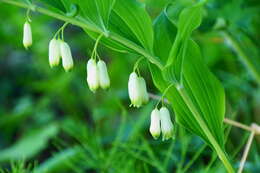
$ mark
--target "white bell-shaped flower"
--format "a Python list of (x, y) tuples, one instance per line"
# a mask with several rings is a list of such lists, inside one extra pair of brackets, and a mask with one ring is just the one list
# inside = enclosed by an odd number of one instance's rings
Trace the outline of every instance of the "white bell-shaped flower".
[(132, 72), (130, 75), (128, 83), (128, 91), (131, 102), (131, 106), (132, 105), (135, 107), (139, 107), (141, 106), (143, 101), (142, 96), (140, 85), (139, 78), (135, 72)]
[(100, 60), (99, 60), (97, 64), (99, 76), (99, 83), (101, 87), (101, 88), (105, 89), (109, 88), (110, 84), (110, 81), (106, 65), (104, 61)]
[(149, 98), (147, 90), (146, 83), (144, 79), (145, 78), (139, 77), (139, 83), (141, 91), (142, 97), (142, 104), (146, 104), (149, 100)]
[(56, 40), (57, 39), (52, 39), (49, 44), (49, 63), (51, 67), (53, 67), (59, 65), (61, 55), (60, 50), (60, 41)]
[(170, 116), (169, 110), (165, 107), (163, 107), (160, 109), (160, 113), (161, 127), (162, 135), (163, 140), (167, 140), (171, 138), (172, 136), (173, 138), (173, 131), (174, 131), (172, 122)]
[(90, 59), (87, 63), (87, 82), (89, 87), (92, 92), (94, 92), (98, 89), (99, 85), (99, 74), (97, 65), (94, 59)]
[(151, 116), (151, 120), (150, 129), (149, 129), (151, 134), (155, 140), (156, 139), (160, 136), (161, 131), (160, 122), (160, 111), (156, 108), (152, 111)]
[(62, 63), (63, 67), (64, 68), (66, 72), (73, 68), (73, 60), (71, 52), (69, 45), (65, 42), (60, 40), (60, 51), (62, 59)]
[(30, 24), (27, 20), (24, 24), (23, 33), (23, 44), (26, 49), (32, 45), (32, 33)]

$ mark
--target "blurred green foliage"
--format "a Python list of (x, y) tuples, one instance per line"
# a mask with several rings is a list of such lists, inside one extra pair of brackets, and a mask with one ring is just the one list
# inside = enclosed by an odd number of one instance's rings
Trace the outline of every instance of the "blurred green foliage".
[[(25, 51), (22, 45), (22, 29), (26, 14), (26, 10), (0, 3), (0, 17), (1, 21), (0, 30), (0, 163), (3, 172), (9, 171), (15, 173), (30, 172), (27, 168), (39, 173), (56, 172), (156, 172), (224, 172), (223, 167), (209, 148), (205, 146), (202, 140), (176, 125), (176, 136), (174, 140), (164, 142), (153, 140), (149, 133), (150, 112), (157, 101), (152, 101), (147, 105), (137, 110), (129, 107), (127, 88), (128, 76), (132, 70), (133, 65), (138, 57), (134, 55), (118, 53), (102, 46), (98, 48), (100, 56), (107, 62), (112, 86), (108, 91), (99, 91), (95, 94), (91, 93), (86, 84), (86, 71), (85, 66), (93, 47), (94, 42), (85, 32), (74, 26), (69, 25), (65, 31), (65, 39), (71, 46), (76, 67), (69, 73), (65, 73), (61, 66), (51, 69), (48, 63), (48, 44), (56, 31), (62, 25), (61, 21), (36, 13), (32, 13), (33, 45), (29, 51)], [(253, 122), (260, 123), (260, 93), (259, 84), (244, 65), (236, 51), (230, 47), (222, 33), (227, 31), (241, 48), (249, 59), (255, 66), (256, 70), (260, 72), (260, 33), (260, 3), (256, 0), (243, 1), (239, 0), (210, 0), (204, 10), (204, 20), (199, 29), (193, 34), (193, 38), (199, 43), (205, 60), (212, 71), (218, 76), (225, 88), (227, 104), (227, 117), (233, 118), (242, 123), (249, 124)], [(247, 132), (233, 127), (226, 138), (227, 152), (232, 154), (233, 167), (237, 168), (242, 154), (242, 150), (248, 136)], [(257, 136), (251, 148), (244, 172), (260, 172), (260, 140)], [(145, 3), (150, 14), (155, 18), (169, 1), (139, 0)], [(152, 83), (147, 65), (144, 63), (141, 68), (148, 84), (148, 90), (152, 93), (158, 93)], [(220, 18), (226, 21), (221, 29), (214, 29), (215, 24)], [(33, 167), (28, 163), (36, 163)], [(186, 0), (182, 3), (192, 3)]]

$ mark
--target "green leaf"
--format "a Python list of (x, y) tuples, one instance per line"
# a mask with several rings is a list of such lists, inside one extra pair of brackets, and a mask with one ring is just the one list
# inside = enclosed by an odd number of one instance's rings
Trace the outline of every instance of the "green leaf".
[(153, 47), (153, 33), (152, 22), (150, 17), (148, 13), (146, 12), (144, 4), (136, 1), (137, 0), (117, 0), (111, 16), (110, 28), (111, 30), (140, 45), (149, 51), (152, 51)]
[(82, 16), (87, 20), (93, 23), (99, 27), (105, 32), (107, 32), (107, 27), (109, 20), (110, 14), (113, 8), (114, 4), (116, 0), (83, 0), (85, 1), (79, 0), (75, 0), (75, 2), (79, 5), (81, 12)]
[(14, 144), (10, 147), (1, 151), (0, 152), (0, 161), (4, 161), (17, 160), (25, 159), (33, 157), (36, 154), (43, 149), (44, 149), (47, 144), (48, 140), (56, 135), (58, 131), (58, 127), (57, 124), (51, 124), (46, 126), (46, 127), (31, 131), (20, 139)]
[[(225, 112), (225, 97), (223, 88), (219, 82), (212, 74), (202, 60), (199, 48), (196, 43), (190, 40), (188, 43), (187, 50), (183, 64), (183, 68), (182, 72), (183, 78), (183, 86), (175, 85), (168, 90), (166, 96), (172, 105), (176, 116), (176, 121), (183, 126), (204, 139), (218, 154), (220, 158), (229, 170), (232, 170), (225, 154), (223, 136), (223, 130), (222, 126)], [(162, 72), (155, 66), (150, 63), (150, 67), (154, 83), (158, 89), (162, 92), (172, 83), (163, 79)], [(173, 65), (171, 68), (175, 68)]]
[(172, 47), (172, 45), (176, 36), (177, 30), (177, 29), (172, 22), (168, 18), (166, 9), (155, 19), (154, 24), (154, 51), (155, 55), (159, 57), (164, 63), (166, 63), (169, 56), (169, 53)]
[[(111, 13), (109, 22), (108, 27), (110, 31), (117, 35), (117, 37), (121, 37), (128, 42), (133, 42), (139, 46), (143, 47), (152, 53), (153, 45), (153, 32), (152, 23), (150, 17), (146, 11), (145, 6), (141, 3), (134, 0), (117, 0)], [(115, 41), (105, 37), (102, 37), (101, 42), (111, 49), (121, 52), (129, 52), (134, 53), (133, 50)], [(85, 30), (92, 38), (96, 39), (98, 36), (98, 34), (92, 32)]]
[[(202, 17), (202, 11), (200, 3), (199, 5), (195, 5), (191, 7), (184, 9), (180, 14), (178, 22), (178, 30), (176, 38), (171, 50), (169, 56), (166, 67), (165, 67), (164, 71), (164, 75), (165, 79), (174, 82), (180, 82), (181, 79), (182, 69), (184, 58), (186, 53), (187, 45), (188, 40), (193, 30), (194, 30), (200, 25)], [(175, 68), (171, 68), (172, 64)]]
[(47, 5), (57, 9), (64, 13), (66, 13), (66, 8), (63, 3), (62, 0), (39, 0), (42, 2)]

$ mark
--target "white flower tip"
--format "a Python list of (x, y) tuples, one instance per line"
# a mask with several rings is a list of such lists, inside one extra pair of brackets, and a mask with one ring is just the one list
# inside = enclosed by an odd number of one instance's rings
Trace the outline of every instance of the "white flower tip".
[(138, 77), (136, 73), (134, 72), (133, 71), (130, 75), (128, 85), (128, 89), (129, 95), (131, 102), (132, 103), (134, 107), (139, 107), (148, 102), (149, 100), (149, 98), (147, 90), (145, 81), (142, 77)]
[(161, 132), (160, 121), (160, 113), (158, 109), (156, 108), (152, 111), (151, 115), (151, 119), (150, 130), (149, 128), (151, 135), (152, 135), (154, 139), (158, 139), (158, 136), (159, 138)]
[(95, 60), (91, 59), (87, 62), (87, 82), (90, 90), (95, 93), (95, 92), (99, 87), (99, 77), (98, 68), (96, 63)]
[(60, 51), (62, 59), (62, 63), (63, 67), (66, 72), (70, 71), (73, 67), (74, 65), (72, 56), (71, 51), (69, 46), (66, 42), (62, 41), (60, 41)]
[(23, 44), (26, 50), (27, 49), (32, 45), (32, 33), (30, 24), (27, 20), (24, 24), (23, 33)]
[(61, 53), (60, 55), (60, 41), (56, 40), (57, 39), (52, 39), (49, 44), (49, 63), (51, 68), (59, 65)]
[(163, 139), (163, 141), (168, 140), (172, 138), (173, 138), (174, 132), (173, 128), (168, 131), (163, 133), (162, 141)]
[(132, 72), (129, 77), (128, 86), (128, 91), (129, 97), (131, 101), (131, 103), (133, 106), (138, 108), (139, 107), (142, 105), (142, 94), (140, 89), (140, 85), (139, 82), (140, 84), (137, 74), (134, 72)]
[(142, 104), (144, 104), (148, 103), (149, 99), (148, 93), (147, 90), (146, 83), (143, 77), (139, 77), (139, 83), (141, 91), (142, 97)]
[(100, 85), (102, 89), (108, 89), (110, 86), (110, 80), (107, 69), (105, 62), (101, 60), (99, 60), (97, 64), (99, 76), (99, 79)]
[(155, 133), (157, 132), (153, 133), (150, 131), (151, 134), (154, 139), (156, 140), (160, 137), (160, 133)]
[(170, 117), (170, 113), (168, 109), (166, 107), (162, 107), (160, 110), (161, 127), (161, 128), (163, 136), (163, 141), (172, 138), (174, 133), (173, 133), (174, 131), (173, 124)]

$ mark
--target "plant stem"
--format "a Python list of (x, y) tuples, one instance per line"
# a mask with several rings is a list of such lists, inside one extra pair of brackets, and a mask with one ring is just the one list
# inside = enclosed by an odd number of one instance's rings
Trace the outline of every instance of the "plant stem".
[(225, 123), (230, 124), (234, 126), (235, 126), (248, 131), (253, 131), (255, 130), (251, 127), (240, 123), (232, 120), (230, 119), (226, 119), (225, 117), (224, 121)]
[(0, 2), (1, 2), (17, 6), (23, 8), (31, 9), (33, 11), (41, 13), (48, 16), (70, 23), (70, 24), (78, 26), (85, 29), (99, 34), (103, 34), (109, 38), (133, 50), (147, 58), (150, 62), (156, 65), (161, 69), (163, 68), (163, 65), (161, 61), (156, 57), (149, 52), (148, 52), (143, 48), (135, 43), (117, 34), (112, 32), (104, 33), (104, 31), (97, 26), (91, 23), (86, 20), (83, 21), (82, 19), (78, 18), (74, 18), (62, 15), (51, 11), (41, 7), (34, 5), (30, 5), (23, 2), (19, 2), (14, 0), (0, 0)]
[(246, 145), (246, 147), (243, 154), (240, 164), (239, 168), (238, 173), (242, 173), (244, 166), (246, 160), (251, 146), (253, 139), (255, 135), (255, 131), (252, 131), (249, 137), (248, 141)]
[(200, 116), (200, 115), (193, 103), (190, 99), (186, 92), (184, 88), (179, 86), (176, 86), (177, 89), (179, 93), (183, 99), (185, 103), (194, 116), (194, 117), (205, 133), (205, 134), (216, 151), (220, 159), (223, 163), (229, 173), (233, 173), (234, 171), (226, 155), (220, 146), (217, 142), (204, 121)]
[(242, 49), (236, 41), (228, 32), (224, 31), (221, 33), (225, 36), (224, 37), (228, 42), (234, 51), (237, 53), (240, 58), (240, 59), (242, 62), (246, 67), (251, 74), (255, 79), (259, 86), (260, 84), (260, 75), (256, 68), (252, 63), (249, 58)]

